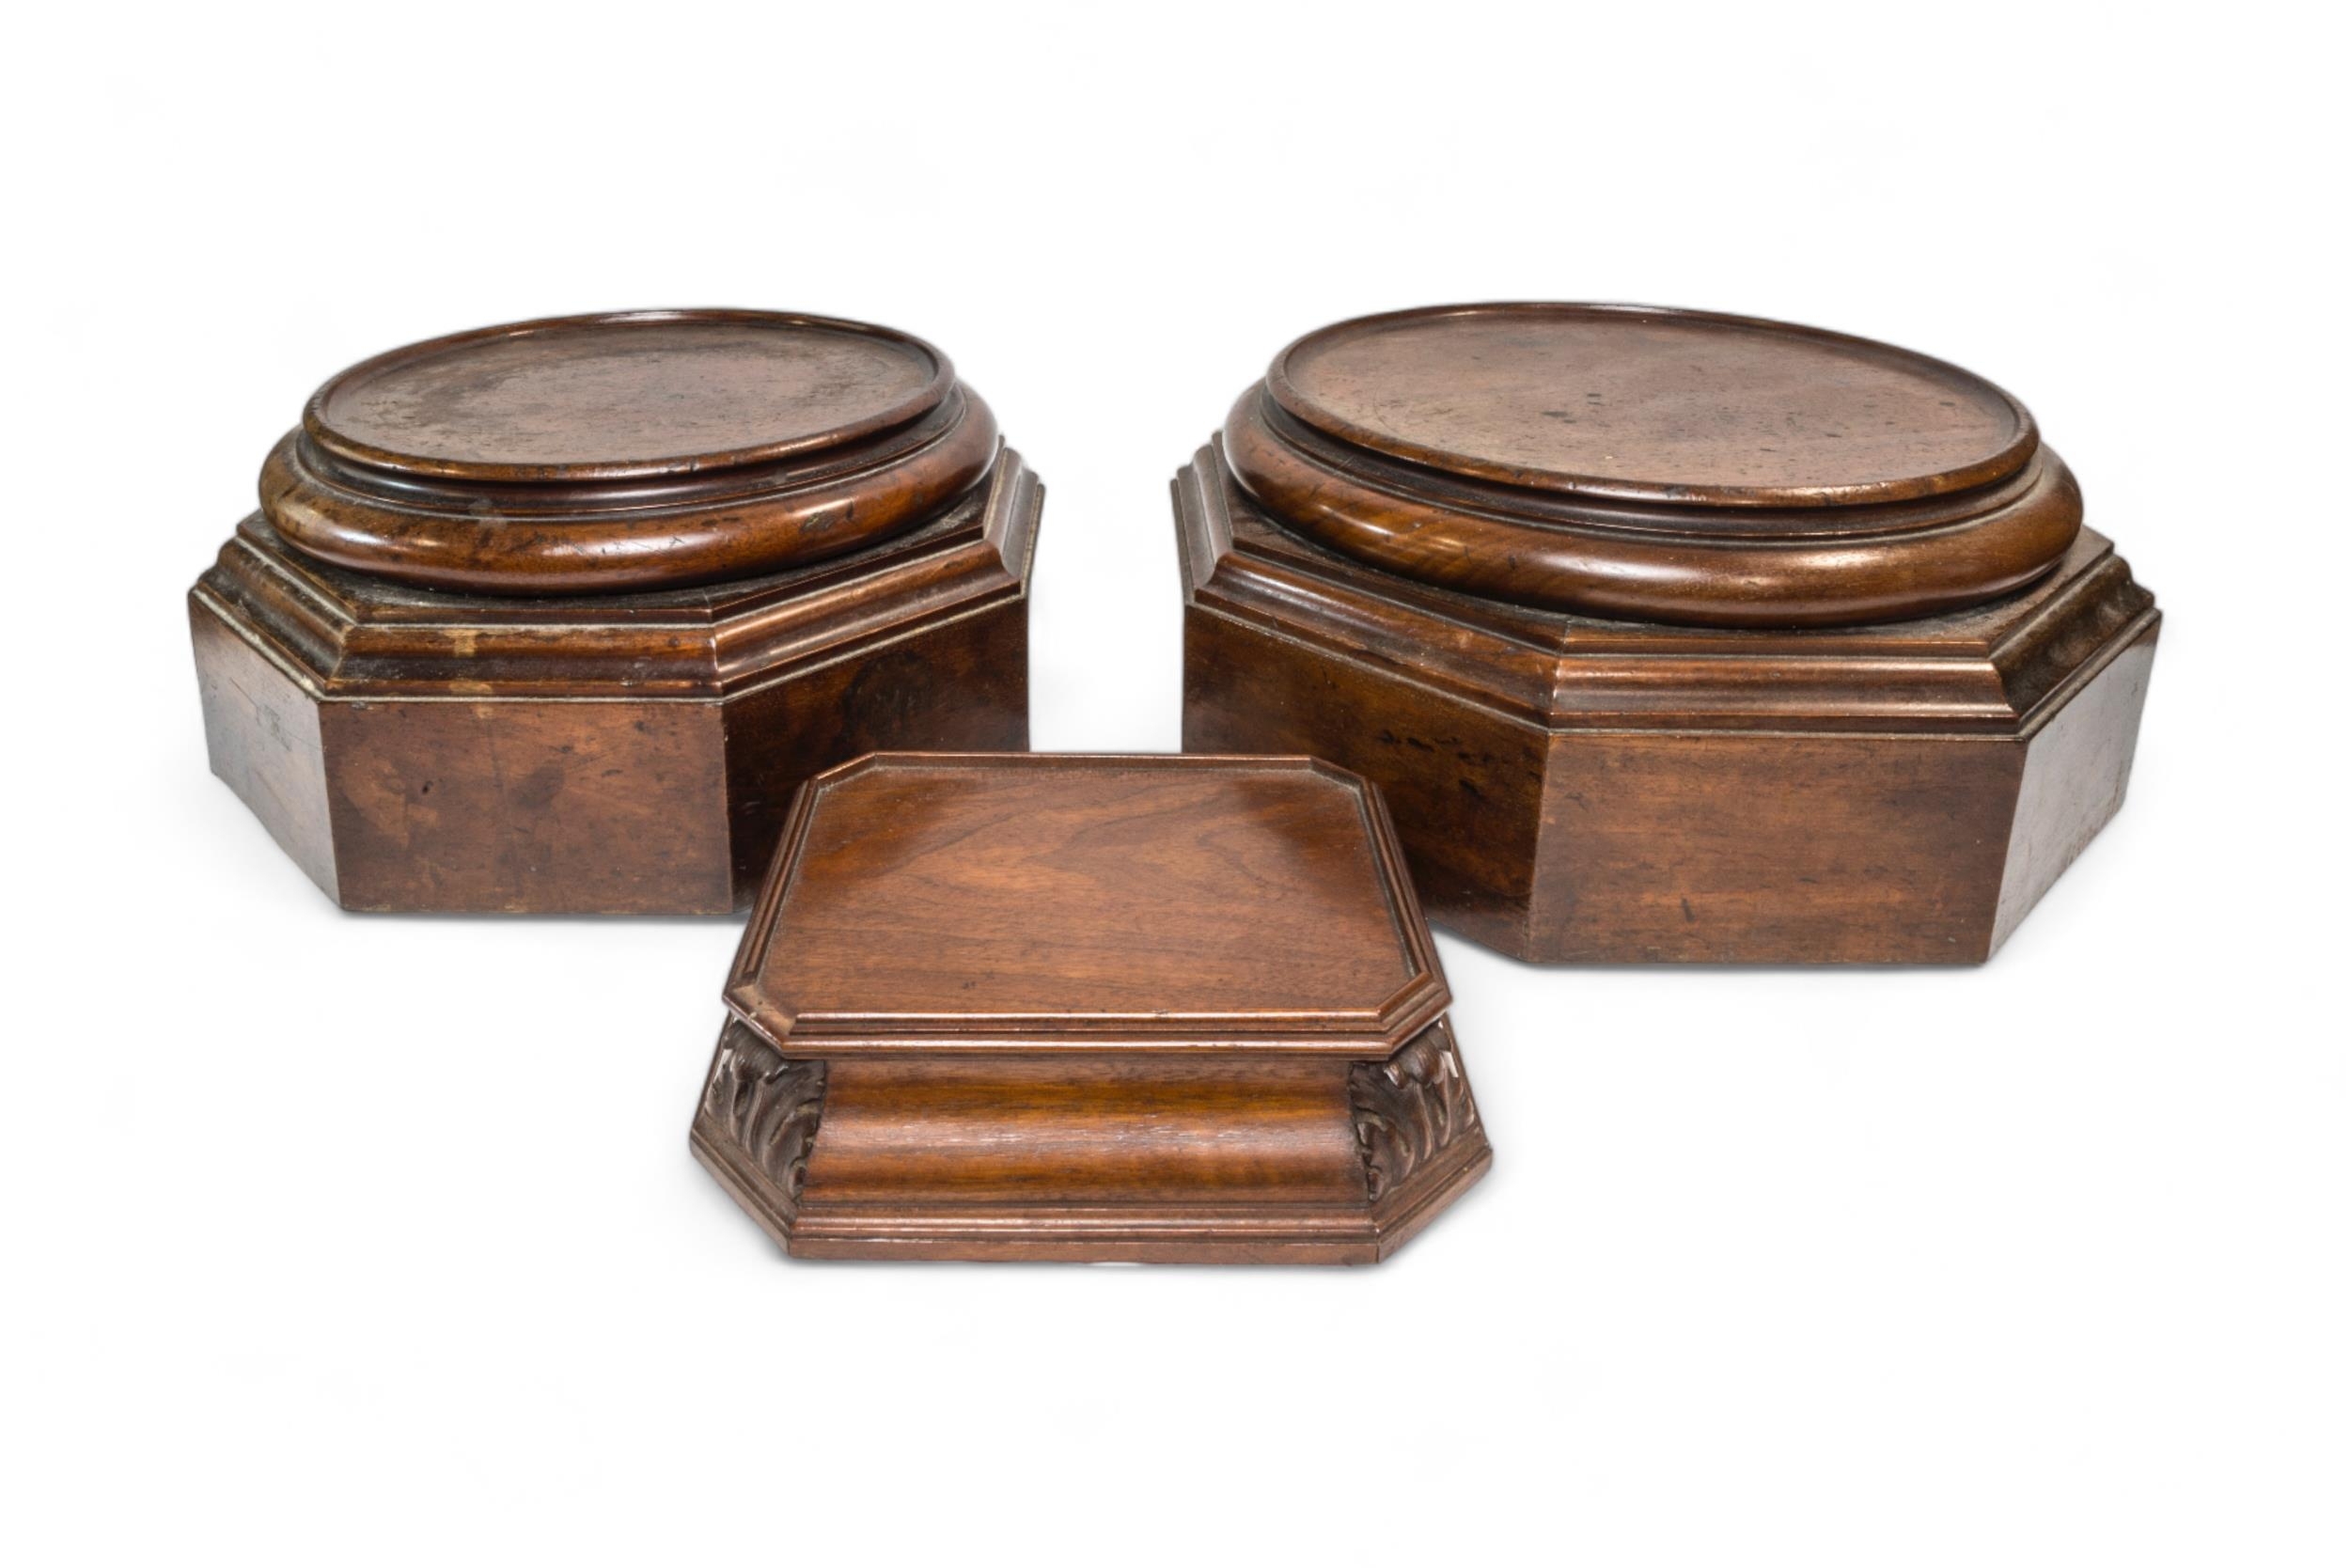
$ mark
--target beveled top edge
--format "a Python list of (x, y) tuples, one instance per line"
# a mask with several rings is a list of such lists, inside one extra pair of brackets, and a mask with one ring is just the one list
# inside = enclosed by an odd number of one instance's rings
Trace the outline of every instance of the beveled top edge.
[[(1577, 496), (1686, 507), (1767, 508), (1863, 505), (1916, 499), (1984, 486), (2018, 473), (2040, 447), (2038, 428), (2026, 405), (1992, 382), (1952, 363), (1871, 338), (1764, 318), (1678, 307), (1618, 303), (1492, 302), (1417, 307), (1354, 318), (1306, 333), (1276, 353), (1263, 384), (1268, 397), (1281, 410), (1323, 434), (1371, 453), (1452, 475)], [(1462, 319), (1486, 321), (1523, 315), (1540, 321), (1635, 321), (1779, 337), (1810, 348), (1832, 350), (1936, 381), (2004, 411), (2013, 428), (1991, 451), (1929, 473), (1854, 482), (1745, 484), (1700, 482), (1557, 469), (1445, 447), (1395, 431), (1378, 429), (1324, 405), (1297, 384), (1305, 359), (1354, 338), (1403, 325)]]
[[(300, 429), (320, 449), (343, 462), (415, 478), (485, 482), (588, 482), (677, 477), (791, 460), (842, 447), (910, 423), (938, 407), (957, 380), (951, 360), (934, 345), (911, 334), (878, 324), (803, 313), (727, 307), (692, 307), (587, 313), (496, 324), (404, 345), (352, 365), (322, 384), (306, 403)], [(629, 455), (614, 459), (545, 462), (477, 460), (402, 451), (336, 429), (331, 407), (337, 399), (374, 380), (440, 357), (499, 343), (575, 332), (697, 324), (757, 326), (870, 338), (927, 361), (928, 373), (916, 388), (838, 424), (777, 439), (737, 444), (706, 451)]]
[[(811, 776), (798, 791), (731, 969), (724, 999), (730, 1012), (788, 1055), (950, 1054), (1055, 1055), (1089, 1052), (1178, 1054), (1226, 1051), (1383, 1060), (1449, 1010), (1452, 997), (1390, 819), (1376, 788), (1362, 775), (1305, 755), (1198, 753), (902, 752), (871, 752)], [(1342, 788), (1358, 801), (1388, 915), (1404, 955), (1407, 979), (1375, 1009), (1300, 1010), (1285, 1013), (1194, 1011), (916, 1014), (797, 1012), (768, 993), (761, 979), (806, 840), (823, 795), (861, 776), (881, 772), (1088, 770), (1312, 774)]]

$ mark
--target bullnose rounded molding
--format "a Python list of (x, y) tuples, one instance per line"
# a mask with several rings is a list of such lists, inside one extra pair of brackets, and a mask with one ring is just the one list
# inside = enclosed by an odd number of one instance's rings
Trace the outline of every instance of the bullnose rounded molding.
[(503, 595), (593, 594), (682, 588), (792, 568), (848, 554), (914, 526), (984, 480), (1000, 447), (995, 416), (936, 348), (891, 329), (811, 316), (743, 310), (683, 310), (556, 318), (453, 335), (378, 355), (329, 380), (263, 464), (259, 486), (262, 512), (290, 546), (321, 562), (420, 588)]
[(1324, 327), (1282, 350), (1263, 383), (1243, 394), (1224, 426), (1224, 454), (1237, 481), (1278, 522), (1319, 543), (1397, 575), (1509, 603), (1610, 618), (1723, 627), (1853, 625), (1938, 614), (2009, 595), (2049, 572), (2079, 534), (2081, 494), (2020, 402), (1986, 381), (1935, 359), (1842, 335), (1718, 313), (1617, 306), (1495, 305), (1399, 312)]

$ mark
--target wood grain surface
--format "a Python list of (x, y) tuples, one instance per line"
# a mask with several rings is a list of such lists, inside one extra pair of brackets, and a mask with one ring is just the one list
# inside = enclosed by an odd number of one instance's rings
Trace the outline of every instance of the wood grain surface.
[(1930, 357), (1838, 334), (1747, 318), (1642, 306), (1499, 305), (1431, 308), (1335, 324), (1292, 344), (1230, 411), (1223, 448), (1242, 487), (1284, 525), (1394, 575), (1539, 607), (1661, 622), (1733, 626), (1837, 625), (1905, 619), (1994, 600), (2044, 575), (2071, 544), (2083, 517), (2078, 489), (2020, 403), (1982, 378)]
[(212, 765), (321, 886), (350, 909), (521, 913), (724, 913), (745, 906), (758, 887), (798, 783), (832, 765), (884, 748), (1024, 749), (1027, 740), (1026, 591), (1043, 489), (1015, 452), (990, 448), (981, 481), (932, 511), (851, 554), (710, 584), (561, 596), (449, 591), (332, 564), (291, 543), (264, 514), (247, 519), (191, 592), (190, 609)]
[(302, 428), (320, 447), (338, 457), (418, 476), (503, 481), (686, 477), (834, 448), (910, 422), (938, 406), (955, 383), (951, 366), (934, 348), (906, 335), (865, 324), (767, 312), (704, 310), (633, 312), (557, 319), (478, 330), (392, 351), (335, 376), (311, 398)]
[(1449, 996), (1382, 808), (1362, 779), (1301, 758), (876, 756), (813, 780), (802, 792), (727, 993), (731, 1011), (693, 1127), (697, 1156), (793, 1254), (808, 1256), (1229, 1262), (1371, 1262), (1386, 1255), (1486, 1169), (1491, 1154), (1443, 1009)]
[(1156, 758), (1075, 766), (1054, 758), (1013, 766), (937, 761), (880, 762), (826, 779), (779, 903), (760, 917), (773, 924), (752, 981), (791, 1007), (795, 1032), (885, 1027), (885, 1020), (1323, 1014), (1369, 1014), (1425, 972), (1366, 828), (1360, 789), (1308, 767), (1179, 766)]
[(331, 378), (263, 465), (262, 511), (286, 542), (318, 560), (400, 583), (459, 592), (509, 596), (619, 593), (738, 579), (849, 554), (917, 525), (982, 483), (1000, 444), (994, 416), (936, 349), (905, 334), (868, 324), (768, 311), (641, 311), (556, 319), (482, 329), (395, 350)]
[(1268, 376), (1268, 393), (1288, 413), (1337, 438), (1465, 476), (1580, 494), (1762, 509), (1905, 499), (1973, 486), (2019, 470), (2038, 441), (2029, 413), (1998, 387), (1950, 365), (1858, 338), (1745, 318), (1631, 306), (1517, 305), (1409, 311), (1326, 327), (1282, 352)]
[[(1381, 550), (1356, 552), (1251, 492), (1246, 463), (1213, 443), (1177, 478), (1174, 493), (1185, 598), (1184, 746), (1203, 752), (1307, 752), (1364, 774), (1382, 788), (1431, 918), (1515, 957), (1555, 962), (1962, 963), (1987, 959), (2123, 799), (2159, 622), (2153, 601), (2103, 537), (2066, 523), (2061, 553), (2004, 596), (1904, 620), (1816, 626), (1798, 614), (1716, 627), (1594, 616), (1460, 588), (1486, 567), (1506, 573), (1542, 561), (1476, 533), (1494, 519), (1461, 490), (1423, 505), (1445, 523), (1435, 532), (1386, 516)], [(1743, 594), (1752, 580), (1716, 555), (1687, 557), (1715, 591)], [(2049, 471), (2042, 450), (2009, 483)]]

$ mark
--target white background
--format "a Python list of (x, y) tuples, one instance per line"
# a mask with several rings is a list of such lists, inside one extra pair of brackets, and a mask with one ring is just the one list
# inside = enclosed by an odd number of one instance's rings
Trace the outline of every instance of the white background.
[[(2341, 1004), (2342, 527), (2342, 118), (2319, 8), (2117, 8), (1417, 7), (857, 7), (25, 8), (8, 24), (8, 165), (10, 980), (0, 1131), (8, 1283), (0, 1296), (0, 1554), (15, 1561), (1142, 1560), (2340, 1564), (2350, 1555), (2350, 1095)], [(878, 319), (944, 344), (1049, 484), (1033, 610), (1035, 740), (1042, 749), (1175, 748), (1180, 604), (1165, 482), (1285, 340), (1340, 316), (1442, 300), (1623, 298), (1779, 316), (1891, 339), (1974, 367), (2025, 398), (2168, 616), (2129, 806), (1989, 966), (1941, 971), (1530, 970), (1446, 937), (1459, 1033), (1499, 1158), (1491, 1178), (1385, 1268), (1317, 1272), (787, 1263), (685, 1152), (737, 922), (352, 917), (337, 913), (207, 770), (180, 596), (246, 509), (260, 458), (324, 376), (387, 346), (501, 319), (643, 305), (754, 305)]]

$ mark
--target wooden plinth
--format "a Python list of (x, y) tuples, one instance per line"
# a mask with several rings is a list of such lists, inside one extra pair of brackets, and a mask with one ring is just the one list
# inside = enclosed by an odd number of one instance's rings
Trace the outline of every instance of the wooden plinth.
[(1487, 1169), (1491, 1155), (1444, 1011), (1449, 996), (1376, 796), (1358, 777), (1299, 759), (878, 756), (826, 774), (803, 790), (726, 994), (730, 1011), (692, 1130), (693, 1152), (793, 1256), (1129, 1262), (1378, 1262)]
[(881, 328), (759, 313), (709, 311), (572, 319), (460, 335), (372, 360), (331, 381), (263, 469), (263, 511), (246, 520), (191, 593), (191, 616), (212, 763), (319, 886), (349, 909), (561, 913), (727, 913), (750, 902), (798, 783), (875, 747), (1026, 748), (1026, 590), (1042, 490), (936, 350)]
[(2160, 618), (2106, 539), (2080, 526), (2078, 492), (2014, 400), (1950, 367), (1832, 336), (1687, 313), (1513, 306), (1417, 313), (1333, 327), (1292, 347), (1174, 484), (1186, 598), (1184, 747), (1203, 751), (1307, 752), (1364, 774), (1385, 792), (1431, 918), (1516, 957), (1563, 962), (1944, 963), (1985, 960), (2112, 813), (2124, 794)]

